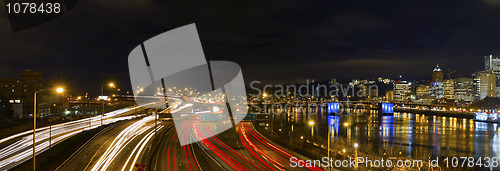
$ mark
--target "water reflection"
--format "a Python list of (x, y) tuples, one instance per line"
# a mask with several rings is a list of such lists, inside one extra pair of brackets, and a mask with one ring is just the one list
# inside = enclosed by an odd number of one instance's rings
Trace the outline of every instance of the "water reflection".
[[(424, 149), (431, 150), (435, 156), (461, 156), (484, 157), (500, 156), (500, 144), (499, 129), (497, 124), (490, 123), (476, 122), (471, 119), (456, 118), (450, 117), (431, 116), (422, 114), (404, 113), (394, 113), (394, 115), (380, 116), (373, 110), (367, 110), (362, 114), (326, 115), (326, 111), (311, 109), (292, 108), (286, 111), (284, 110), (279, 110), (280, 114), (272, 114), (272, 128), (276, 132), (283, 130), (288, 131), (283, 136), (304, 137), (326, 142), (329, 130), (333, 139), (330, 141), (335, 141), (335, 137), (342, 137), (347, 139), (352, 142), (365, 143), (372, 143), (374, 148), (381, 148), (391, 145), (407, 151), (411, 155), (413, 150)], [(316, 110), (315, 114), (304, 114), (305, 111), (312, 111)], [(315, 125), (309, 125), (308, 121), (314, 121)], [(314, 133), (313, 137), (310, 136)]]

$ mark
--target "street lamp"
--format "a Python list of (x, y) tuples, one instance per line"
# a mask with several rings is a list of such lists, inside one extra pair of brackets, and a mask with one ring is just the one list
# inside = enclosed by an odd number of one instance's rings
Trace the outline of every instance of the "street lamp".
[[(35, 171), (36, 167), (36, 163), (35, 159), (36, 153), (36, 126), (37, 102), (37, 93), (39, 93), (48, 89), (41, 89), (43, 90), (35, 91), (34, 94), (34, 104), (33, 121), (33, 170)], [(62, 88), (58, 88), (57, 87), (56, 92), (61, 93), (65, 90)], [(51, 144), (51, 136), (49, 135), (49, 144)], [(51, 133), (51, 126), (50, 124), (49, 133), (50, 135)]]
[(308, 123), (311, 127), (311, 138), (313, 138), (314, 134), (314, 129), (313, 128), (315, 127), (313, 127), (315, 123), (313, 123), (315, 122), (311, 120), (311, 121), (308, 122)]
[(309, 125), (313, 126), (314, 125), (314, 121), (309, 121)]
[(351, 134), (351, 129), (349, 127), (349, 123), (347, 122), (345, 122), (344, 125), (346, 128), (346, 133), (348, 137), (349, 139)]
[(357, 153), (358, 147), (358, 143), (354, 143), (355, 153), (355, 160), (357, 161), (358, 160), (357, 157), (358, 156)]
[[(102, 99), (102, 106), (101, 121), (101, 131), (103, 128), (103, 117), (105, 110), (105, 106), (104, 91), (104, 85), (102, 85), (102, 92), (101, 90), (102, 95), (100, 96), (104, 97)], [(114, 86), (114, 83), (109, 83), (109, 87), (112, 88), (114, 88), (115, 84)]]

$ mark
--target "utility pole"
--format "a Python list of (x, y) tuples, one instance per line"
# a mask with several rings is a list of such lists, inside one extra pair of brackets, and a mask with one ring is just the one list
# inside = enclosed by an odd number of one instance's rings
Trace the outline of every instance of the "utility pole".
[[(104, 110), (104, 106), (105, 104), (104, 103), (105, 99), (104, 98), (100, 99), (102, 100), (102, 106), (101, 121), (101, 131), (103, 128), (103, 120)], [(101, 95), (102, 93), (101, 97), (105, 96), (104, 95), (103, 93), (104, 85), (102, 85), (102, 91)]]

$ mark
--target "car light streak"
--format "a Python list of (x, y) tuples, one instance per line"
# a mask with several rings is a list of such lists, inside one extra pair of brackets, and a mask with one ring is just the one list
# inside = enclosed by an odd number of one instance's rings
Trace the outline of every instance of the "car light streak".
[[(33, 135), (32, 130), (13, 135), (0, 140), (0, 143), (5, 143), (9, 141), (15, 141), (0, 150), (0, 170), (8, 170), (32, 158)], [(99, 127), (101, 117), (100, 115), (94, 117), (82, 119), (64, 123), (52, 125), (51, 133), (52, 141), (52, 146), (53, 146), (83, 131)], [(124, 116), (135, 110), (149, 105), (153, 105), (154, 103), (121, 109), (106, 113), (103, 117), (103, 125), (114, 123), (123, 120), (134, 118), (135, 116)], [(49, 127), (44, 127), (40, 128), (37, 128), (36, 137), (36, 149), (37, 155), (49, 149), (50, 132)], [(89, 122), (92, 122), (92, 127), (89, 129)]]

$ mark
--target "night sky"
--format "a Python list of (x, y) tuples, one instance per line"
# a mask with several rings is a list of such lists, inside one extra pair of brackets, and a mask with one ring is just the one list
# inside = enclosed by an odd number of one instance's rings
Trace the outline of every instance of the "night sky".
[(269, 83), (303, 82), (307, 79), (342, 79), (388, 77), (395, 79), (400, 75), (409, 80), (420, 79), (430, 79), (432, 70), (437, 63), (446, 71), (450, 69), (458, 71), (454, 75), (465, 75), (484, 69), (484, 55), (500, 53), (500, 0), (444, 0), (434, 1), (410, 0), (398, 1), (376, 0), (318, 1), (302, 0), (272, 1), (251, 0), (203, 1), (183, 0), (179, 1), (151, 0), (80, 0), (77, 6), (64, 15), (44, 24), (24, 31), (13, 33), (4, 8), (0, 8), (0, 77), (18, 77), (23, 69), (39, 70), (43, 72), (46, 86), (63, 83), (76, 92), (100, 93), (100, 86), (108, 81), (113, 81), (123, 89), (130, 89), (127, 58), (131, 50), (141, 42), (166, 31), (195, 22), (208, 60), (229, 60), (241, 65), (246, 83), (255, 80)]

